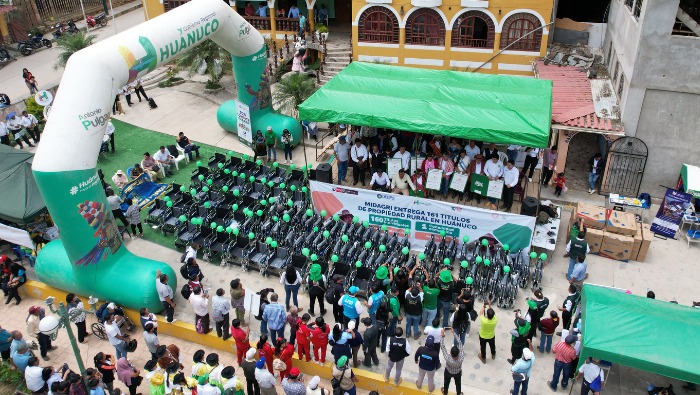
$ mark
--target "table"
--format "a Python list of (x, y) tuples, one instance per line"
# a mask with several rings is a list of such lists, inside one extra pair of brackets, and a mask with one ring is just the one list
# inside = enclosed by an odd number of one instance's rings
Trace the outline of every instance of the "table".
[(645, 221), (645, 214), (648, 214), (650, 210), (650, 202), (643, 201), (633, 197), (629, 197), (621, 196), (617, 194), (610, 194), (609, 198), (606, 202), (606, 209), (609, 205), (613, 207), (617, 206), (630, 208), (633, 209), (641, 210), (641, 217), (643, 224)]
[[(557, 213), (557, 218), (551, 218), (547, 224), (536, 224), (532, 241), (532, 246), (544, 249), (551, 251), (555, 250), (557, 241), (559, 228), (561, 223), (561, 215), (563, 208), (555, 205)], [(551, 232), (553, 234), (547, 234)]]

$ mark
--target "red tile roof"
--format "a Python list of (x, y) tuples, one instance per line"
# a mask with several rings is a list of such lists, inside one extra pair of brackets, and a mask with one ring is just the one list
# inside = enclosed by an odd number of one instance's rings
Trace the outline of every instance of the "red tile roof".
[(16, 7), (12, 5), (0, 5), (0, 15), (8, 13), (16, 9)]
[(552, 116), (553, 122), (574, 127), (593, 129), (603, 131), (622, 131), (621, 125), (615, 124), (609, 119), (602, 119), (596, 116), (592, 95), (591, 85), (586, 73), (573, 66), (560, 66), (556, 64), (545, 65), (544, 61), (538, 60), (535, 65), (538, 78), (552, 80), (553, 84), (552, 107)]

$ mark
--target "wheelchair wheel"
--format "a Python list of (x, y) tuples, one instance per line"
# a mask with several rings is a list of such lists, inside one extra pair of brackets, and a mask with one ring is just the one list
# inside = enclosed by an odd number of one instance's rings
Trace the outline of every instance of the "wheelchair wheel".
[(105, 332), (103, 324), (99, 323), (93, 323), (91, 326), (91, 330), (93, 334), (94, 335), (98, 338), (102, 340), (108, 339), (107, 338), (107, 336)]

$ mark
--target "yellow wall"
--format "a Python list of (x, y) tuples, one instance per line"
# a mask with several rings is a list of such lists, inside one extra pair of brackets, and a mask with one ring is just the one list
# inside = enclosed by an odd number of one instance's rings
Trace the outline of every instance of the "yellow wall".
[(143, 0), (143, 9), (145, 20), (149, 20), (165, 13), (164, 7), (162, 3), (158, 0)]
[[(405, 34), (403, 26), (414, 7), (409, 0), (387, 0), (392, 4), (381, 4), (369, 3), (365, 0), (353, 0), (353, 59), (364, 61), (380, 61), (398, 65), (436, 69), (472, 70), (478, 65), (487, 61), (500, 51), (500, 26), (512, 10), (529, 10), (539, 15), (544, 21), (543, 25), (550, 24), (553, 5), (552, 0), (513, 1), (505, 0), (493, 0), (478, 3), (488, 3), (488, 8), (462, 7), (461, 0), (443, 0), (442, 5), (436, 8), (443, 13), (447, 22), (445, 29), (445, 46), (435, 50), (407, 48), (403, 45)], [(495, 18), (496, 33), (494, 39), (494, 48), (473, 50), (451, 48), (451, 34), (453, 23), (458, 13), (464, 9), (490, 12)], [(358, 43), (358, 22), (361, 12), (369, 6), (381, 6), (390, 7), (398, 17), (400, 28), (400, 37), (399, 44), (390, 45)], [(538, 53), (530, 53), (518, 51), (506, 51), (490, 61), (490, 68), (481, 68), (479, 72), (496, 74), (533, 75), (530, 64), (535, 58), (545, 56), (549, 32), (549, 27), (542, 30), (542, 44)], [(403, 14), (400, 12), (403, 5)]]

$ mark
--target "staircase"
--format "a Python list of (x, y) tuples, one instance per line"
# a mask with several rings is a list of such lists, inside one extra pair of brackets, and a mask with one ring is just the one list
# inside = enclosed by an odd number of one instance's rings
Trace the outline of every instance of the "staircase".
[(169, 78), (168, 71), (171, 69), (165, 65), (164, 67), (160, 67), (148, 74), (142, 78), (142, 85), (145, 90), (153, 89), (158, 87), (158, 83)]
[(350, 64), (352, 53), (352, 48), (349, 42), (344, 41), (336, 43), (328, 43), (326, 47), (325, 62), (323, 66), (323, 72), (320, 78), (320, 85), (324, 85), (326, 83), (346, 67)]
[(692, 16), (687, 13), (679, 7), (677, 13), (676, 17), (689, 29), (697, 36), (700, 36), (700, 26)]

